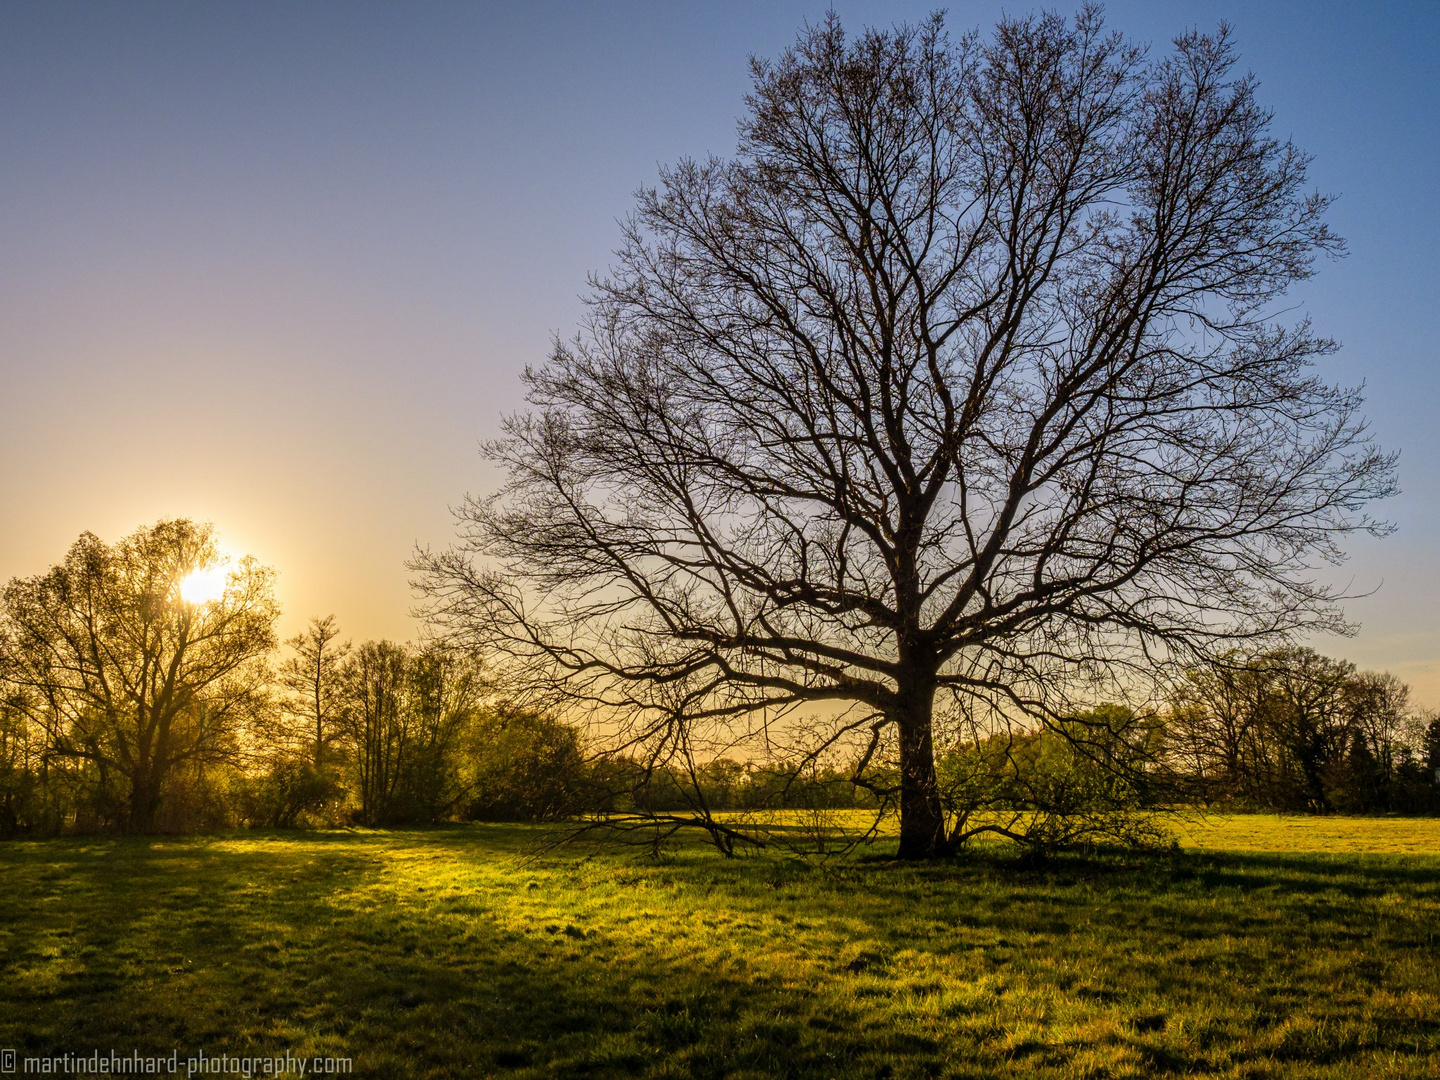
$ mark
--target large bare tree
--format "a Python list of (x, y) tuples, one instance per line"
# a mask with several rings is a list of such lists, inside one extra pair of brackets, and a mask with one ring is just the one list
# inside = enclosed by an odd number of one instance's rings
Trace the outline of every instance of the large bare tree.
[(1342, 622), (1334, 597), (1311, 573), (1348, 531), (1381, 529), (1363, 508), (1392, 489), (1392, 461), (1369, 442), (1355, 391), (1329, 385), (1312, 368), (1334, 345), (1284, 316), (1277, 301), (1341, 243), (1323, 223), (1328, 199), (1307, 188), (1305, 153), (1274, 136), (1251, 77), (1237, 73), (1228, 33), (1182, 35), (1165, 55), (1152, 55), (1105, 30), (1095, 9), (1068, 20), (1052, 15), (1003, 20), (989, 37), (948, 38), (940, 19), (848, 40), (832, 16), (774, 62), (756, 61), (735, 157), (682, 162), (640, 195), (611, 273), (595, 280), (585, 330), (526, 375), (533, 411), (512, 417), (490, 454), (510, 470), (503, 492), (464, 506), (462, 547), (416, 560), (438, 618), (509, 664), (513, 677), (609, 713), (623, 737), (660, 743), (761, 730), (786, 709), (808, 709), (822, 744), (853, 731), (898, 751), (901, 855), (936, 855), (949, 843), (934, 773), (936, 702), (1057, 716), (1078, 680), (1243, 638), (1259, 640)]
[(123, 828), (145, 833), (159, 826), (161, 809), (181, 768), (224, 759), (233, 751), (233, 736), (265, 675), (259, 666), (275, 642), (273, 626), (279, 612), (273, 593), (274, 572), (247, 557), (226, 568), (212, 526), (181, 519), (158, 522), (109, 545), (87, 532), (74, 543), (64, 561), (42, 575), (10, 581), (0, 601), (0, 686), (44, 733), (45, 755), (55, 760), (89, 764), (104, 791), (121, 801)]

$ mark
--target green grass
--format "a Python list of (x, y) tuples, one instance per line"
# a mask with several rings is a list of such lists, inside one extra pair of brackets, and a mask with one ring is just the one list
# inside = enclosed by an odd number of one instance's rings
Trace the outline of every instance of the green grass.
[(1180, 837), (1187, 847), (1216, 851), (1289, 852), (1342, 854), (1347, 853), (1371, 853), (1440, 855), (1440, 820), (1432, 818), (1316, 817), (1237, 814), (1212, 816), (1180, 827)]
[(1065, 858), (1028, 869), (995, 854), (944, 866), (908, 866), (873, 857), (814, 867), (769, 854), (728, 861), (695, 844), (657, 862), (594, 845), (535, 856), (535, 829), (481, 826), (425, 831), (18, 842), (0, 845), (0, 1045), (28, 1054), (133, 1051), (192, 1054), (353, 1056), (358, 1076), (920, 1077), (1214, 1075), (1244, 1077), (1440, 1076), (1440, 821), (1367, 823), (1230, 817), (1189, 828), (1183, 854)]

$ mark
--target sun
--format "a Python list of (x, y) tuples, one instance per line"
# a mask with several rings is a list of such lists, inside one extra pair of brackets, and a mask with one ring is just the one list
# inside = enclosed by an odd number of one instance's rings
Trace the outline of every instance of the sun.
[(179, 587), (180, 596), (187, 604), (200, 605), (217, 600), (223, 595), (227, 582), (228, 575), (224, 564), (195, 570), (181, 581)]

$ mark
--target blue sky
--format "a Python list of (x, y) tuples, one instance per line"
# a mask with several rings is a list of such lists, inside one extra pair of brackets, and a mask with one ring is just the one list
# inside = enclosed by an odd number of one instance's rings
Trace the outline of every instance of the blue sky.
[[(587, 273), (605, 269), (635, 188), (653, 180), (658, 164), (732, 149), (751, 55), (775, 56), (827, 3), (187, 4), (0, 3), (0, 579), (44, 570), (84, 528), (111, 539), (166, 514), (214, 520), (232, 550), (253, 552), (280, 570), (287, 629), (330, 610), (353, 636), (411, 636), (403, 562), (415, 543), (444, 544), (452, 532), (448, 506), (496, 483), (476, 447), (521, 400), (519, 370), (544, 358), (552, 334), (573, 331)], [(1351, 248), (1294, 296), (1345, 349), (1324, 368), (1334, 380), (1367, 383), (1371, 424), (1384, 446), (1400, 450), (1402, 494), (1382, 509), (1400, 528), (1389, 540), (1358, 542), (1336, 579), (1370, 595), (1348, 605), (1365, 627), (1357, 638), (1315, 644), (1412, 680), (1423, 704), (1440, 705), (1439, 447), (1431, 434), (1440, 375), (1433, 335), (1440, 225), (1433, 188), (1440, 173), (1440, 3), (1110, 3), (1110, 25), (1161, 50), (1178, 31), (1229, 21), (1279, 132), (1314, 154), (1313, 183), (1340, 196), (1330, 219)], [(924, 18), (927, 4), (834, 3), (849, 28)], [(1003, 5), (986, 2), (951, 6), (951, 30), (991, 26)]]

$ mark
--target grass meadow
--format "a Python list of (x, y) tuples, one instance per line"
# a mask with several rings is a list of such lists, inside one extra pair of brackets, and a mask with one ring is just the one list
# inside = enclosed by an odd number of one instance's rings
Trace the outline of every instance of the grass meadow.
[(0, 849), (0, 1044), (24, 1055), (103, 1052), (190, 1053), (352, 1057), (355, 1076), (676, 1077), (1440, 1077), (1440, 821), (1244, 817), (1186, 825), (1179, 850), (1163, 854), (1097, 854), (1028, 867), (997, 848), (945, 866), (900, 865), (875, 852), (814, 865), (769, 852), (728, 860), (695, 842), (652, 860), (632, 850), (590, 844), (545, 851), (542, 830), (523, 826), (9, 842)]

